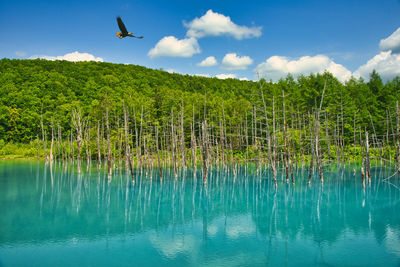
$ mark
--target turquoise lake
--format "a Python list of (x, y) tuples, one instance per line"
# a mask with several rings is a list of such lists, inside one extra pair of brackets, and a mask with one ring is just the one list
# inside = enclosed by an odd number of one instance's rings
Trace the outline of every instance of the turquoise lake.
[(315, 174), (312, 185), (307, 187), (308, 170), (295, 170), (296, 185), (286, 184), (282, 174), (279, 175), (278, 190), (274, 189), (270, 174), (240, 169), (236, 178), (230, 171), (210, 169), (208, 183), (204, 186), (199, 169), (195, 178), (192, 171), (180, 172), (176, 179), (172, 171), (164, 168), (162, 181), (156, 169), (151, 176), (137, 171), (135, 185), (125, 170), (116, 170), (109, 183), (104, 170), (99, 170), (94, 166), (87, 169), (84, 165), (79, 175), (76, 165), (56, 164), (51, 168), (42, 161), (0, 161), (0, 266), (266, 266), (400, 266), (400, 179), (396, 176), (389, 179), (390, 183), (382, 181), (393, 173), (393, 168), (377, 167), (372, 168), (372, 182), (366, 189), (362, 188), (359, 168), (354, 176), (353, 167), (339, 168), (326, 168), (323, 187)]

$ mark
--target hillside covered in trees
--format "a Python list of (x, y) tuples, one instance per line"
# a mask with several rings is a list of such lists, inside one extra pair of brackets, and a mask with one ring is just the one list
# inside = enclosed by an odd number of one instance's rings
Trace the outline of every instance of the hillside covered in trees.
[[(291, 136), (294, 141), (302, 130), (303, 136), (307, 135), (308, 125), (320, 104), (325, 84), (326, 88), (321, 108), (321, 139), (338, 136), (343, 145), (354, 143), (355, 135), (366, 130), (378, 136), (387, 135), (386, 142), (396, 129), (396, 103), (400, 95), (400, 77), (384, 83), (377, 72), (372, 72), (369, 81), (354, 78), (343, 84), (329, 73), (305, 76), (301, 76), (296, 79), (289, 75), (275, 83), (263, 80), (257, 82), (234, 79), (222, 79), (175, 74), (133, 65), (92, 62), (77, 62), (37, 60), (17, 60), (1, 59), (0, 64), (0, 137), (1, 143), (29, 143), (43, 138), (43, 133), (47, 133), (48, 141), (51, 132), (59, 134), (58, 138), (67, 139), (76, 134), (71, 120), (73, 110), (80, 110), (94, 141), (98, 125), (104, 126), (106, 108), (108, 108), (111, 133), (116, 139), (123, 126), (124, 106), (128, 110), (130, 118), (129, 125), (133, 136), (132, 127), (156, 126), (170, 134), (174, 123), (183, 144), (190, 148), (191, 134), (200, 135), (201, 128), (198, 124), (206, 119), (209, 126), (215, 128), (210, 132), (223, 140), (230, 138), (232, 149), (240, 149), (247, 137), (247, 145), (266, 146), (267, 131), (272, 132), (272, 117), (276, 118), (276, 133), (278, 137), (283, 124), (292, 130)], [(154, 134), (154, 130), (141, 130), (140, 134)], [(292, 146), (301, 150), (301, 140)], [(232, 140), (235, 133), (239, 139)], [(225, 131), (222, 135), (220, 127)]]

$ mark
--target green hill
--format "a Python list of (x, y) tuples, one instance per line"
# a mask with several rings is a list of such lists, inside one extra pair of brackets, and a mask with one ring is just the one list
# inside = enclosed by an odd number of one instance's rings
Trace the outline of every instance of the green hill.
[(265, 98), (267, 114), (272, 119), (272, 105), (274, 101), (277, 121), (277, 127), (283, 123), (282, 104), (282, 92), (285, 91), (286, 119), (289, 128), (298, 129), (307, 125), (309, 117), (319, 105), (325, 81), (326, 81), (326, 92), (322, 107), (321, 117), (326, 125), (320, 130), (342, 135), (348, 144), (353, 140), (354, 128), (375, 131), (378, 136), (393, 132), (396, 120), (396, 102), (400, 97), (400, 77), (384, 83), (377, 72), (372, 73), (369, 82), (354, 78), (344, 84), (341, 83), (329, 73), (305, 76), (301, 76), (296, 80), (289, 75), (276, 83), (262, 81), (258, 82), (229, 79), (224, 80), (187, 75), (173, 74), (160, 70), (149, 69), (141, 66), (93, 62), (77, 62), (37, 60), (19, 60), (1, 59), (0, 64), (0, 137), (3, 143), (27, 143), (41, 136), (41, 118), (47, 134), (51, 132), (51, 125), (60, 130), (63, 139), (69, 138), (71, 131), (71, 113), (74, 108), (79, 108), (92, 128), (104, 120), (105, 107), (109, 107), (111, 128), (117, 130), (123, 126), (123, 106), (127, 106), (131, 119), (129, 127), (133, 127), (134, 120), (139, 122), (143, 108), (143, 122), (146, 126), (157, 125), (165, 127), (171, 124), (172, 115), (177, 125), (183, 111), (185, 139), (190, 144), (191, 124), (194, 116), (196, 122), (202, 122), (205, 116), (216, 134), (222, 117), (227, 128), (227, 135), (232, 135), (245, 125), (251, 142), (255, 127), (257, 136), (264, 136), (266, 123), (261, 93), (262, 89)]

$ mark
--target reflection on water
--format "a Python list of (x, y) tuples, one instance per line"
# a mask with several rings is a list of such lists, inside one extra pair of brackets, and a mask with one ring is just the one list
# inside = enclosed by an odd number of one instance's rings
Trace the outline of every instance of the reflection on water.
[(322, 188), (316, 177), (312, 186), (306, 186), (307, 171), (297, 170), (295, 187), (281, 181), (275, 191), (270, 174), (240, 169), (236, 178), (224, 169), (210, 171), (208, 184), (204, 186), (199, 172), (196, 177), (190, 170), (181, 172), (176, 180), (170, 170), (163, 170), (163, 181), (158, 180), (158, 171), (153, 172), (152, 179), (136, 172), (136, 183), (132, 185), (130, 174), (122, 170), (117, 170), (109, 184), (106, 172), (93, 167), (77, 172), (76, 166), (57, 163), (51, 167), (41, 162), (0, 162), (0, 266), (25, 265), (70, 265), (78, 264), (102, 266), (117, 265), (184, 265), (237, 266), (274, 265), (371, 265), (398, 266), (400, 262), (400, 194), (398, 177), (391, 178), (391, 185), (381, 180), (391, 175), (391, 169), (374, 169), (372, 185), (363, 190), (359, 173), (354, 176), (352, 168), (339, 169), (325, 173), (326, 181)]

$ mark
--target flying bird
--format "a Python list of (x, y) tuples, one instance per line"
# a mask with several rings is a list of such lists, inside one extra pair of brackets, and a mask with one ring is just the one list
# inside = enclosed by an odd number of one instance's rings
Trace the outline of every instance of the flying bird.
[(121, 18), (121, 17), (118, 16), (117, 19), (118, 26), (121, 32), (118, 32), (116, 33), (117, 37), (121, 39), (128, 36), (131, 37), (139, 38), (140, 39), (144, 37), (142, 36), (134, 36), (132, 33), (128, 32)]

